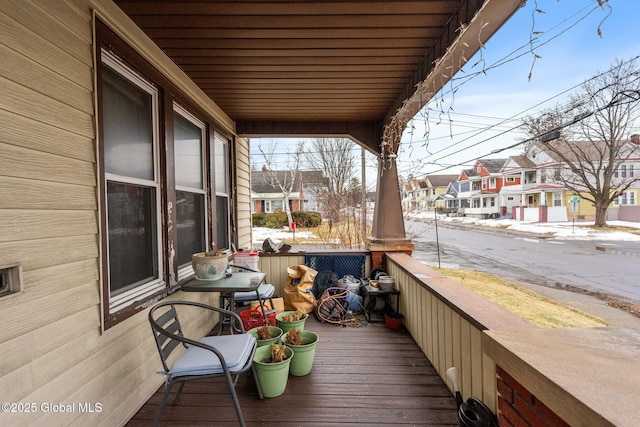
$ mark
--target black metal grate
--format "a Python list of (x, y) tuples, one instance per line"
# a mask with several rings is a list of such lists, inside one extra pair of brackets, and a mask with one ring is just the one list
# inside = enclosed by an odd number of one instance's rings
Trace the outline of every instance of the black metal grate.
[(319, 272), (324, 271), (333, 271), (340, 279), (346, 275), (351, 275), (357, 278), (365, 278), (365, 269), (366, 255), (355, 255), (339, 254), (335, 255), (319, 254), (305, 254), (305, 265)]

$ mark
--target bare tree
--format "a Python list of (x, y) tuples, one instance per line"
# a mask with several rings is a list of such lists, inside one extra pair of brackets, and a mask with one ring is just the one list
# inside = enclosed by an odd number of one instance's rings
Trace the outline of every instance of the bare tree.
[(283, 208), (287, 216), (288, 224), (290, 228), (293, 221), (291, 209), (289, 202), (290, 197), (300, 183), (300, 172), (302, 157), (303, 143), (299, 142), (296, 146), (294, 152), (288, 155), (287, 167), (283, 168), (279, 170), (275, 167), (276, 163), (276, 145), (274, 141), (270, 141), (268, 148), (266, 153), (259, 145), (260, 154), (262, 154), (265, 164), (263, 168), (265, 183), (273, 187), (280, 189), (282, 193), (282, 198)]
[(353, 144), (352, 140), (341, 138), (315, 138), (310, 141), (311, 148), (307, 155), (307, 161), (311, 168), (323, 171), (325, 179), (325, 188), (320, 190), (319, 198), (323, 207), (324, 213), (329, 221), (330, 228), (341, 219), (341, 209), (346, 206), (347, 198), (354, 173), (355, 161), (351, 151)]
[(525, 119), (525, 124), (529, 134), (540, 138), (527, 150), (538, 149), (547, 152), (563, 163), (552, 178), (594, 205), (595, 209), (595, 227), (605, 227), (607, 207), (619, 196), (640, 179), (640, 174), (622, 173), (622, 166), (634, 155), (638, 154), (640, 146), (630, 141), (630, 134), (638, 119), (640, 92), (640, 72), (636, 59), (625, 62), (619, 61), (609, 70), (583, 83), (579, 92), (570, 98), (569, 107), (558, 107), (544, 112), (538, 116)]
[(310, 141), (310, 148), (307, 158), (307, 162), (312, 169), (322, 170), (325, 178), (325, 188), (319, 190), (318, 197), (323, 213), (328, 220), (330, 232), (334, 230), (334, 225), (341, 223), (338, 232), (341, 246), (350, 247), (358, 246), (364, 241), (366, 230), (366, 218), (361, 218), (361, 214), (355, 210), (362, 201), (362, 186), (355, 173), (356, 159), (353, 153), (354, 143), (350, 139), (340, 138), (315, 138)]

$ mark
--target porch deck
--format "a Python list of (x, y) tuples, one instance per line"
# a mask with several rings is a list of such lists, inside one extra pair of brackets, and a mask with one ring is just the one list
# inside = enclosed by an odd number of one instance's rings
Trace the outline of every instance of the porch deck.
[[(239, 397), (247, 425), (273, 426), (292, 425), (314, 426), (375, 425), (457, 425), (455, 399), (412, 338), (405, 330), (388, 330), (383, 323), (371, 323), (362, 327), (343, 327), (319, 323), (312, 314), (306, 322), (305, 328), (315, 332), (321, 337), (317, 345), (313, 370), (309, 375), (302, 377), (289, 376), (286, 392), (277, 398), (258, 400), (253, 380), (249, 375), (240, 376), (237, 387)], [(161, 425), (237, 425), (237, 418), (223, 378), (186, 383), (181, 401), (175, 406), (167, 405), (161, 420)], [(162, 386), (129, 422), (127, 426), (149, 426), (161, 399)]]

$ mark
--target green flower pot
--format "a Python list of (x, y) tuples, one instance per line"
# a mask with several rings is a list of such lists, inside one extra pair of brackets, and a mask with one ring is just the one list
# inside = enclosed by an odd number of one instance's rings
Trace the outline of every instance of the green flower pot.
[(296, 329), (300, 331), (304, 330), (304, 324), (307, 318), (308, 318), (308, 314), (304, 314), (301, 320), (290, 322), (281, 320), (285, 317), (289, 315), (294, 315), (298, 312), (294, 311), (284, 311), (276, 315), (276, 322), (277, 326), (283, 330), (284, 333), (292, 329)]
[(289, 369), (289, 373), (294, 376), (303, 376), (309, 374), (312, 369), (314, 358), (316, 345), (318, 341), (318, 335), (310, 331), (301, 331), (302, 345), (292, 345), (286, 342), (288, 332), (282, 336), (282, 341), (284, 345), (293, 349), (294, 353)]
[(281, 395), (285, 392), (289, 371), (289, 367), (295, 352), (289, 346), (284, 350), (287, 357), (284, 361), (275, 363), (266, 362), (265, 360), (270, 360), (271, 356), (271, 346), (257, 347), (253, 360), (255, 370), (262, 392), (264, 398), (273, 398)]
[(264, 346), (269, 346), (272, 344), (277, 344), (280, 340), (283, 333), (282, 329), (275, 326), (269, 326), (269, 329), (273, 338), (269, 339), (261, 340), (258, 339), (258, 331), (261, 327), (252, 328), (246, 333), (250, 334), (256, 338), (258, 348)]

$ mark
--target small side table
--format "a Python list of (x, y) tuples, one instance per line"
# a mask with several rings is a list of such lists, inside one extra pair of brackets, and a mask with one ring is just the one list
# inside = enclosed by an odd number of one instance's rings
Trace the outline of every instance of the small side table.
[(382, 311), (392, 308), (391, 296), (395, 297), (395, 311), (399, 313), (399, 301), (400, 291), (395, 288), (388, 291), (384, 291), (379, 288), (373, 288), (368, 285), (364, 286), (365, 296), (366, 303), (365, 310), (365, 315), (368, 322), (385, 322), (384, 315), (377, 315), (375, 308), (377, 302), (377, 298), (382, 298), (384, 302), (384, 308)]

